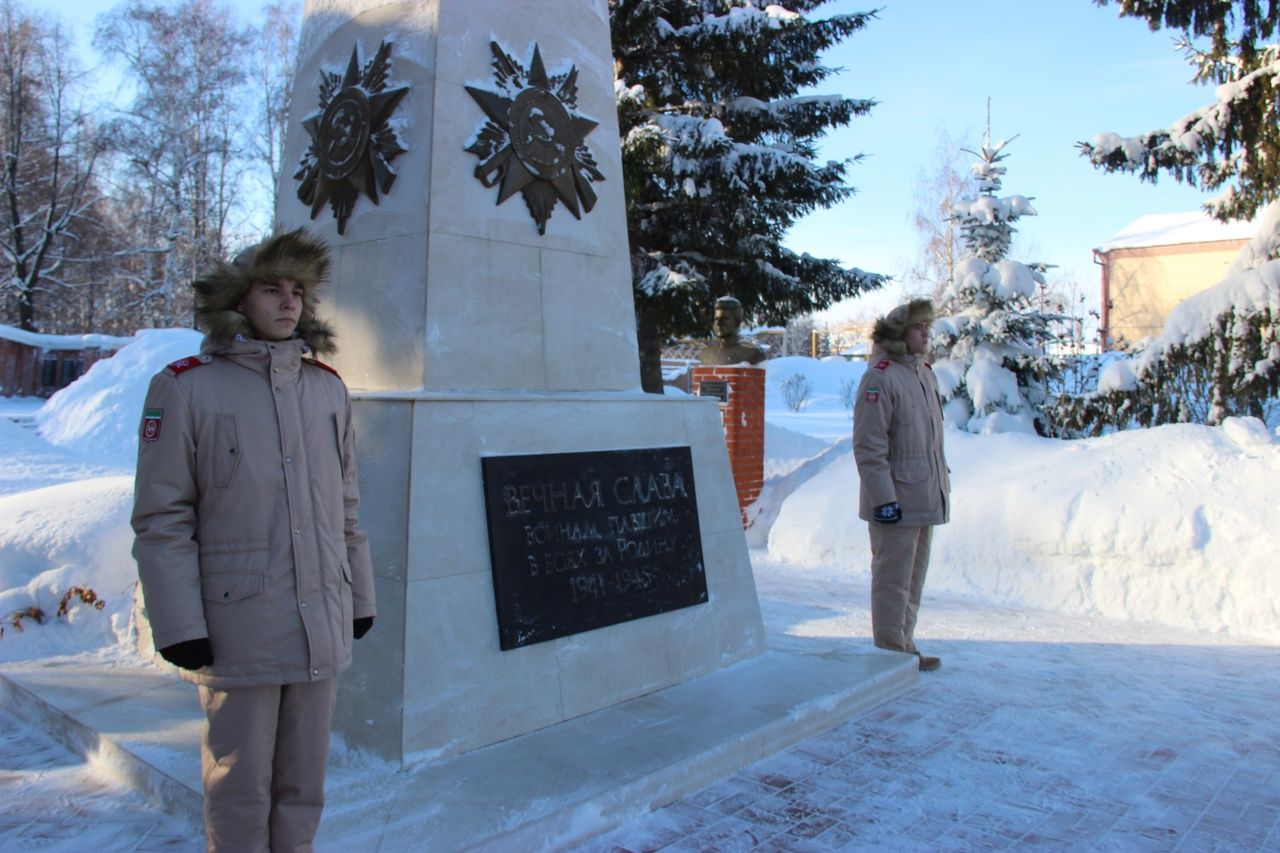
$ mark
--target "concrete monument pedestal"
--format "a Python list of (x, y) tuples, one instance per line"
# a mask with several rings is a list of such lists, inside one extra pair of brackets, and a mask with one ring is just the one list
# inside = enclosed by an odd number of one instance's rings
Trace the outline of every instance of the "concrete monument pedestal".
[[(379, 614), (375, 630), (356, 645), (354, 666), (343, 677), (336, 724), (350, 742), (405, 761), (441, 758), (541, 728), (703, 675), (765, 650), (763, 629), (716, 407), (708, 401), (658, 398), (640, 393), (531, 394), (442, 392), (383, 392), (358, 395), (355, 412), (361, 447), (362, 517), (374, 555)], [(481, 478), (481, 456), (667, 446), (691, 447), (709, 602), (503, 652), (500, 647)]]
[[(379, 615), (372, 633), (355, 645), (353, 669), (342, 679), (336, 725), (350, 742), (402, 761), (448, 757), (675, 685), (764, 652), (764, 634), (717, 410), (713, 402), (640, 394), (607, 7), (604, 0), (568, 3), (456, 0), (388, 4), (371, 0), (311, 0), (306, 7), (294, 101), (305, 105), (318, 92), (316, 113), (290, 125), (286, 160), (309, 167), (302, 179), (284, 178), (278, 194), (276, 219), (282, 228), (306, 226), (328, 240), (334, 257), (333, 282), (322, 310), (338, 329), (337, 367), (354, 392), (362, 496), (361, 518), (373, 551)], [(500, 646), (482, 469), (485, 458), (642, 448), (688, 448), (707, 591), (705, 602), (505, 651)], [(635, 548), (662, 549), (652, 537)]]

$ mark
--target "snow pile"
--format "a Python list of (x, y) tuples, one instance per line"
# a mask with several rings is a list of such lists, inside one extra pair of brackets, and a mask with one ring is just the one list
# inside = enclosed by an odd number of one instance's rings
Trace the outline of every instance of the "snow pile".
[[(849, 419), (853, 394), (868, 363), (861, 358), (851, 361), (839, 356), (829, 356), (817, 360), (803, 356), (785, 356), (765, 361), (762, 366), (767, 370), (765, 398), (766, 410), (770, 416), (787, 412), (781, 385), (790, 376), (803, 375), (813, 387), (805, 412), (825, 412), (844, 411), (846, 420), (841, 426), (841, 435), (851, 431)], [(851, 389), (846, 400), (844, 392), (847, 383)]]
[[(1280, 506), (1273, 497), (1280, 472), (1280, 442), (1255, 418), (1228, 418), (1221, 426), (1177, 425), (1070, 442), (1014, 433), (977, 436), (949, 428), (945, 436), (953, 487), (951, 524), (938, 527), (928, 593), (953, 593), (995, 603), (1135, 620), (1280, 642), (1280, 574), (1273, 569), (1280, 549)], [(837, 417), (847, 417), (838, 400), (841, 379), (865, 371), (865, 362), (839, 367), (800, 357), (768, 361), (770, 393), (776, 378), (802, 372), (814, 383), (813, 404), (801, 414), (786, 413), (779, 397), (767, 396), (766, 454), (771, 461), (789, 445), (776, 427), (844, 443), (804, 464), (783, 467), (767, 480), (749, 542), (803, 572), (838, 565), (857, 575), (868, 576), (870, 557), (865, 523), (857, 518), (857, 474), (848, 440), (850, 421), (840, 433), (831, 428)], [(1130, 362), (1117, 359), (1104, 368), (1119, 383)]]
[[(0, 641), (0, 660), (27, 659), (111, 647), (129, 651), (134, 647), (132, 617), (136, 569), (130, 553), (133, 535), (129, 524), (139, 419), (150, 378), (167, 363), (198, 351), (201, 335), (191, 330), (143, 330), (114, 356), (98, 362), (79, 379), (53, 396), (34, 415), (40, 434), (0, 419), (0, 454), (6, 461), (0, 477), (0, 619), (4, 619), (5, 632)], [(66, 616), (56, 615), (65, 594), (77, 586), (91, 591), (105, 603), (101, 612), (73, 597)], [(12, 624), (13, 615), (37, 608), (48, 622), (41, 626), (32, 618), (20, 618), (21, 631)]]
[[(137, 572), (130, 552), (133, 536), (129, 521), (134, 476), (130, 474), (79, 480), (0, 497), (0, 611), (5, 632), (0, 641), (0, 661), (50, 656), (112, 646), (131, 648), (133, 598)], [(76, 586), (91, 591), (106, 604), (101, 612), (72, 596), (66, 616), (56, 615), (65, 595)], [(47, 624), (39, 625), (35, 619), (21, 618), (16, 628), (12, 617), (36, 607)]]
[(1106, 363), (1100, 371), (1097, 386), (1097, 392), (1104, 394), (1114, 391), (1131, 392), (1138, 387), (1138, 379), (1134, 369), (1134, 360), (1127, 358), (1116, 358)]
[(765, 431), (766, 461), (764, 474), (765, 478), (784, 476), (810, 459), (826, 450), (831, 445), (828, 441), (766, 422)]
[(40, 435), (52, 444), (121, 461), (131, 467), (136, 458), (138, 427), (149, 379), (168, 363), (198, 352), (203, 335), (191, 330), (176, 329), (158, 330), (139, 330), (134, 340), (111, 358), (98, 361), (80, 379), (54, 394), (35, 416)]
[[(1280, 574), (1273, 568), (1280, 549), (1280, 506), (1273, 497), (1280, 472), (1280, 450), (1260, 421), (1236, 418), (1221, 428), (1182, 424), (1071, 442), (1010, 433), (977, 437), (954, 429), (945, 434), (953, 488), (951, 523), (937, 528), (928, 589), (980, 598), (987, 602), (1160, 623), (1280, 642)], [(787, 498), (767, 538), (770, 555), (800, 564), (848, 566), (851, 572), (867, 574), (870, 558), (866, 529), (850, 496), (858, 476), (851, 456), (836, 459)]]

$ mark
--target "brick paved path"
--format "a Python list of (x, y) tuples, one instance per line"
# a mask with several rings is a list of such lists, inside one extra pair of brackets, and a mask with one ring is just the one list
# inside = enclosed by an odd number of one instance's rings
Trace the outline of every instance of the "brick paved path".
[[(1280, 851), (1280, 647), (1245, 645), (1122, 623), (929, 601), (928, 651), (944, 657), (943, 670), (923, 676), (914, 692), (882, 709), (871, 711), (578, 848), (579, 853), (614, 851), (933, 850), (1034, 849), (1141, 851)], [(197, 830), (150, 809), (138, 795), (102, 781), (57, 745), (0, 711), (0, 850), (201, 850)], [(787, 634), (830, 637), (832, 643), (866, 642), (865, 611), (781, 600), (766, 573), (760, 583), (773, 642), (787, 643)]]
[[(579, 853), (662, 851), (956, 850), (1017, 849), (1157, 851), (1280, 850), (1280, 649), (1271, 646), (933, 641), (926, 648), (945, 659), (941, 672), (923, 675), (913, 693), (883, 709), (867, 713), (578, 848)], [(1001, 618), (1045, 620), (1043, 633), (1078, 632), (1069, 618), (1007, 612)], [(935, 608), (934, 623), (947, 634), (948, 613)], [(865, 613), (833, 618), (865, 619)]]
[(139, 794), (102, 778), (64, 748), (6, 710), (0, 708), (0, 851), (28, 850), (105, 853), (120, 851), (171, 851), (175, 853), (193, 853), (204, 849), (200, 829), (157, 811)]

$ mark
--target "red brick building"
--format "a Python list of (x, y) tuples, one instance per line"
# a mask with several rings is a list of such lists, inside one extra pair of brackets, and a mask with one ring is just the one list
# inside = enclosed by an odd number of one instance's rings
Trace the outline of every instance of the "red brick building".
[(72, 335), (49, 335), (31, 332), (0, 324), (0, 396), (49, 397), (56, 391), (70, 384), (98, 360), (109, 357), (133, 339), (96, 334)]

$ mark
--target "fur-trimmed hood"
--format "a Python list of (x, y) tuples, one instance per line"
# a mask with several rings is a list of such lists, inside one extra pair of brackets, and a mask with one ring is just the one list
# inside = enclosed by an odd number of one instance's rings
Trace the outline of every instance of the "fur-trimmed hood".
[(905, 355), (907, 351), (905, 341), (906, 332), (913, 325), (932, 325), (935, 315), (931, 301), (927, 299), (916, 299), (892, 309), (886, 316), (877, 319), (872, 334), (873, 341), (887, 352), (898, 355)]
[(316, 316), (317, 292), (328, 280), (330, 269), (328, 249), (322, 241), (300, 229), (276, 234), (240, 252), (231, 263), (218, 261), (194, 281), (196, 321), (211, 343), (227, 344), (238, 336), (253, 338), (255, 334), (247, 319), (237, 308), (255, 281), (271, 281), (288, 278), (298, 281), (304, 288), (303, 306), (294, 337), (301, 338), (316, 355), (329, 355), (336, 351), (335, 334), (331, 325)]

